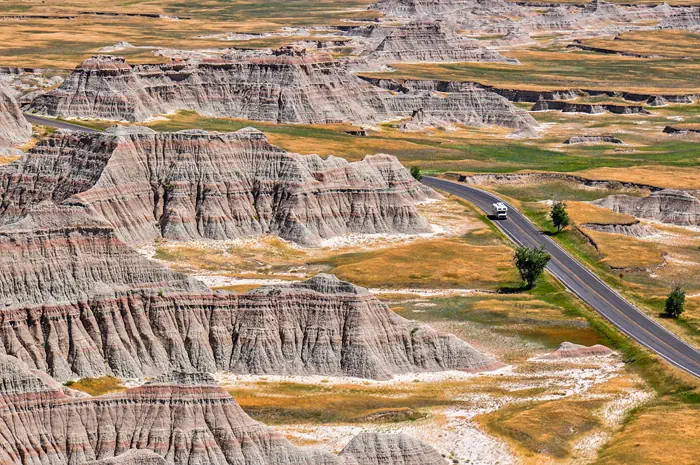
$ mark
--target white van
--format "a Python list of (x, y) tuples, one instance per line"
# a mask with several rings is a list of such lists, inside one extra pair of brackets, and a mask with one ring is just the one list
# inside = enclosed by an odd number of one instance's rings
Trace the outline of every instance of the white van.
[(507, 213), (508, 209), (506, 205), (501, 202), (497, 202), (499, 203), (494, 203), (492, 206), (492, 214), (495, 218), (500, 219), (506, 219), (507, 217)]

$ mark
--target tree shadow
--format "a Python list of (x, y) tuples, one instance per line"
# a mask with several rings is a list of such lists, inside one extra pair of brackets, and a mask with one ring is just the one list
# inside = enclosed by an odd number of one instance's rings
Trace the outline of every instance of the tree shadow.
[(526, 284), (522, 284), (518, 286), (503, 286), (498, 288), (496, 292), (500, 294), (517, 294), (525, 292), (531, 289)]

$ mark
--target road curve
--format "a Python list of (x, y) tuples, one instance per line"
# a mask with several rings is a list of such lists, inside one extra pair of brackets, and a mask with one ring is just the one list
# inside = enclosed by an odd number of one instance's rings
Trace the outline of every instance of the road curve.
[(35, 115), (24, 113), (25, 118), (28, 122), (32, 124), (52, 127), (60, 129), (66, 129), (74, 131), (80, 131), (94, 133), (102, 132), (101, 131), (91, 128), (71, 123), (50, 118), (47, 118)]
[[(566, 252), (551, 239), (542, 233), (523, 215), (509, 205), (508, 220), (494, 220), (495, 225), (517, 244), (532, 247), (544, 246), (552, 256), (547, 268), (560, 282), (626, 335), (654, 352), (670, 363), (700, 379), (700, 352), (654, 321), (603, 282), (587, 268)], [(428, 186), (451, 194), (470, 202), (488, 214), (493, 203), (503, 200), (488, 192), (460, 183), (424, 176), (422, 182)]]

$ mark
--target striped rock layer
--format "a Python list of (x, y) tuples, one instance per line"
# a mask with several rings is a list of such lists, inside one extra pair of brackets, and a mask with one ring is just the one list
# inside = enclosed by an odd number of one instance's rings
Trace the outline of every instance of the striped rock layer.
[(452, 335), (447, 335), (398, 316), (366, 290), (328, 275), (319, 275), (305, 282), (267, 286), (242, 294), (209, 291), (204, 285), (142, 257), (118, 239), (110, 227), (76, 211), (82, 207), (58, 207), (48, 203), (39, 205), (20, 222), (0, 228), (0, 301), (5, 304), (0, 316), (0, 353), (19, 358), (32, 368), (45, 371), (58, 380), (113, 375), (123, 378), (143, 378), (175, 370), (205, 372), (228, 371), (238, 373), (294, 375), (317, 374), (386, 379), (400, 373), (449, 370), (480, 371), (503, 366)]
[(652, 193), (650, 196), (641, 198), (625, 195), (613, 195), (593, 202), (598, 205), (609, 209), (615, 212), (630, 215), (638, 218), (654, 220), (664, 223), (688, 226), (695, 226), (700, 225), (700, 199), (688, 192), (678, 190), (666, 189)]
[(32, 127), (25, 119), (17, 102), (5, 84), (0, 81), (0, 149), (14, 146), (25, 142), (31, 137), (32, 131)]
[(368, 156), (360, 162), (350, 163), (336, 157), (303, 156), (289, 153), (270, 144), (262, 133), (250, 128), (227, 134), (196, 131), (157, 133), (148, 129), (115, 128), (110, 134), (93, 134), (58, 131), (35, 146), (25, 157), (0, 171), (0, 188), (4, 201), (0, 208), (0, 222), (7, 224), (19, 220), (34, 206), (43, 201), (75, 203), (88, 206), (92, 213), (113, 225), (119, 237), (130, 243), (150, 242), (159, 237), (183, 241), (203, 239), (223, 240), (265, 234), (275, 234), (304, 245), (317, 245), (324, 239), (348, 233), (421, 233), (430, 231), (429, 226), (416, 210), (416, 203), (437, 197), (436, 193), (417, 182), (395, 157), (387, 155)]
[(369, 55), (371, 59), (386, 63), (399, 62), (441, 62), (445, 61), (466, 62), (472, 61), (499, 62), (517, 62), (517, 60), (509, 60), (495, 50), (484, 48), (478, 40), (460, 38), (453, 29), (437, 20), (436, 22), (417, 22), (394, 28), (388, 28), (389, 32)]
[[(268, 122), (316, 124), (346, 122), (358, 124), (373, 124), (399, 118), (410, 118), (417, 110), (435, 117), (447, 118), (446, 123), (474, 125), (497, 124), (520, 131), (533, 131), (537, 124), (529, 115), (499, 96), (480, 89), (444, 95), (433, 92), (423, 92), (410, 95), (397, 94), (378, 88), (354, 75), (346, 65), (323, 53), (308, 54), (304, 51), (285, 49), (273, 55), (255, 58), (192, 62), (174, 62), (163, 65), (129, 65), (122, 57), (96, 56), (84, 61), (60, 87), (34, 100), (31, 105), (32, 112), (54, 116), (133, 121), (145, 121), (157, 115), (182, 110), (193, 110), (206, 116), (229, 117)], [(496, 52), (482, 51), (481, 55), (499, 58)], [(460, 53), (461, 59), (476, 52), (468, 50)]]
[(47, 380), (45, 376), (13, 357), (0, 356), (0, 437), (0, 463), (30, 465), (144, 465), (185, 465), (195, 463), (218, 465), (360, 465), (380, 463), (387, 465), (437, 465), (446, 463), (435, 450), (415, 439), (382, 434), (364, 434), (354, 439), (339, 456), (318, 450), (294, 447), (283, 435), (248, 417), (231, 396), (219, 387), (209, 375), (193, 373), (173, 373), (159, 377), (139, 387), (99, 397), (74, 397)]

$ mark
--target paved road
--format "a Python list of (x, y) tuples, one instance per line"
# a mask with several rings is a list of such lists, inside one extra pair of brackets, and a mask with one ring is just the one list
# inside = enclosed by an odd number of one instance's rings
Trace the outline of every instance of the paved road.
[(25, 113), (24, 115), (28, 122), (32, 124), (41, 125), (62, 129), (66, 129), (76, 131), (90, 132), (93, 133), (102, 132), (95, 129), (90, 128), (50, 118), (46, 118), (38, 116)]
[[(553, 257), (547, 269), (570, 290), (628, 336), (653, 351), (672, 364), (700, 378), (700, 352), (652, 320), (612, 289), (535, 227), (527, 218), (509, 206), (508, 220), (494, 220), (495, 224), (516, 244), (532, 247), (544, 246)], [(431, 187), (447, 192), (470, 202), (488, 214), (493, 203), (501, 200), (492, 194), (463, 184), (424, 176), (423, 183)]]

